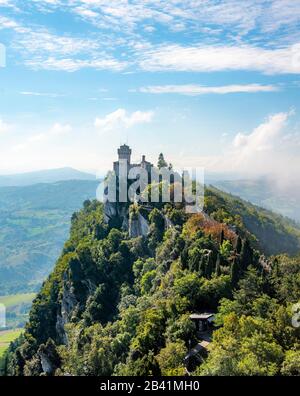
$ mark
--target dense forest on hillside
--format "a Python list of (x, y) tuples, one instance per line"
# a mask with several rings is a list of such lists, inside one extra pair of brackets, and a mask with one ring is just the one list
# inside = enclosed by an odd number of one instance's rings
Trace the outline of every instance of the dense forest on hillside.
[[(206, 191), (204, 213), (187, 215), (181, 204), (153, 204), (150, 209), (134, 203), (129, 208), (129, 228), (143, 216), (149, 225), (148, 236), (129, 237), (129, 232), (117, 227), (117, 222), (107, 224), (104, 220), (103, 205), (95, 201), (86, 201), (82, 210), (73, 215), (70, 236), (54, 269), (34, 301), (25, 333), (10, 348), (5, 358), (5, 374), (10, 375), (182, 375), (188, 372), (193, 375), (300, 375), (300, 328), (296, 326), (298, 317), (293, 305), (300, 300), (300, 259), (296, 254), (299, 250), (299, 231), (287, 220), (209, 187)], [(190, 314), (198, 312), (217, 312), (214, 332), (206, 353), (187, 359), (190, 348), (199, 342), (195, 324), (190, 318)], [(289, 258), (284, 252), (295, 256)]]
[(296, 182), (294, 188), (287, 188), (279, 184), (278, 181), (270, 178), (265, 177), (258, 179), (232, 180), (221, 180), (212, 182), (214, 186), (222, 190), (244, 199), (252, 203), (281, 214), (294, 220), (300, 223), (300, 201), (299, 203), (300, 192)]
[(300, 228), (298, 224), (292, 220), (281, 215), (273, 213), (269, 210), (258, 207), (236, 196), (231, 195), (211, 186), (206, 189), (206, 211), (216, 220), (229, 225), (235, 225), (239, 234), (249, 237), (249, 234), (251, 234), (250, 238), (254, 246), (267, 255), (271, 255), (285, 253), (292, 255), (299, 253), (300, 249)]

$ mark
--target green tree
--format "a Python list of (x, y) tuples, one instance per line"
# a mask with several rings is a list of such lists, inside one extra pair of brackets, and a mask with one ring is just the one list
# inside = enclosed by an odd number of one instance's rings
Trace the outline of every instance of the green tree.
[(216, 276), (220, 276), (221, 274), (221, 268), (220, 263), (221, 259), (220, 261), (220, 256), (218, 253), (217, 258), (215, 272)]
[(149, 216), (150, 226), (150, 234), (148, 239), (149, 241), (149, 246), (151, 250), (155, 249), (158, 243), (162, 241), (164, 233), (165, 227), (165, 223), (164, 218), (161, 212), (156, 208), (154, 208), (151, 212)]
[(242, 240), (240, 236), (238, 236), (236, 244), (236, 248), (235, 248), (237, 253), (239, 254), (241, 253), (242, 245)]
[(220, 252), (222, 256), (224, 259), (228, 259), (232, 251), (232, 245), (230, 241), (226, 240), (224, 240), (220, 246)]
[(163, 153), (160, 153), (158, 159), (157, 167), (160, 169), (164, 167), (168, 167), (168, 163), (165, 161)]
[(172, 342), (167, 343), (166, 347), (162, 348), (156, 358), (159, 364), (160, 369), (162, 375), (167, 376), (181, 376), (185, 374), (185, 368), (183, 362), (184, 362), (184, 358), (187, 352), (187, 350), (183, 341)]
[(92, 295), (88, 299), (86, 304), (86, 308), (84, 314), (84, 318), (87, 324), (90, 325), (98, 321), (102, 323), (107, 322), (114, 312), (114, 305), (113, 307), (114, 296), (113, 298), (114, 291), (110, 289), (104, 284), (100, 284)]
[(153, 271), (146, 272), (143, 276), (141, 280), (141, 292), (142, 294), (146, 294), (149, 293), (153, 285), (153, 281), (155, 278), (156, 274), (156, 270), (151, 270)]
[(253, 264), (253, 250), (251, 247), (248, 239), (244, 239), (241, 251), (241, 268), (243, 271), (247, 270), (248, 267)]
[(265, 320), (242, 316), (240, 317), (232, 313), (225, 317), (224, 325), (221, 329), (214, 331), (213, 341), (207, 361), (198, 369), (198, 374), (205, 375), (230, 376), (268, 376), (277, 375), (280, 370), (280, 366), (284, 356), (281, 346), (276, 341), (272, 333), (272, 324)]
[(282, 375), (289, 376), (300, 376), (300, 351), (290, 350), (286, 352), (285, 359), (283, 363), (281, 371)]
[(237, 257), (234, 257), (231, 266), (231, 280), (232, 288), (235, 289), (238, 283), (240, 275), (240, 267), (239, 262)]

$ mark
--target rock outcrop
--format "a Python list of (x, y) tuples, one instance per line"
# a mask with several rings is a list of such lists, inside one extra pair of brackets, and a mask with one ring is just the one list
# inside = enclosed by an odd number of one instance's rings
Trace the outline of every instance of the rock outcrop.
[(60, 306), (60, 312), (57, 313), (56, 330), (57, 334), (60, 340), (63, 344), (67, 344), (68, 340), (67, 339), (67, 335), (65, 331), (65, 326), (70, 320), (73, 312), (78, 303), (74, 293), (74, 289), (71, 283), (68, 279), (65, 273), (63, 284), (63, 291), (62, 298)]
[(131, 217), (129, 221), (129, 235), (131, 238), (135, 238), (141, 236), (147, 236), (149, 232), (149, 224), (147, 220), (139, 213), (134, 216)]

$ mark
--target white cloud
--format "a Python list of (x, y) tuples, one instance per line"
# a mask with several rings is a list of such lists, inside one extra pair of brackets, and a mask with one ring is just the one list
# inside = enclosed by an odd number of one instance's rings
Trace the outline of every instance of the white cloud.
[(267, 32), (274, 31), (284, 26), (290, 26), (291, 28), (299, 23), (300, 19), (300, 9), (298, 1), (292, 0), (274, 0), (270, 2), (270, 7), (268, 8), (268, 12), (261, 15), (262, 21), (262, 30)]
[(6, 123), (0, 118), (0, 135), (7, 133), (11, 128), (11, 125), (10, 125)]
[(269, 0), (265, 1), (259, 0), (220, 0), (178, 0), (174, 1), (154, 0), (113, 1), (109, 2), (101, 0), (71, 0), (64, 2), (53, 0), (40, 0), (36, 4), (54, 3), (59, 4), (64, 10), (78, 14), (83, 18), (90, 21), (97, 26), (119, 30), (122, 25), (122, 32), (129, 32), (140, 29), (141, 24), (150, 20), (154, 24), (163, 24), (173, 30), (177, 25), (189, 31), (205, 27), (210, 28), (221, 27), (222, 32), (229, 27), (240, 35), (244, 35), (255, 29), (260, 33), (271, 29), (275, 30), (287, 25), (296, 32), (300, 17), (298, 2), (294, 0)]
[(11, 1), (12, 0), (0, 0), (0, 6), (5, 6), (10, 5)]
[(275, 149), (278, 142), (277, 140), (281, 133), (285, 125), (288, 118), (288, 113), (279, 113), (269, 117), (264, 123), (255, 128), (253, 132), (249, 134), (238, 133), (235, 137), (233, 141), (234, 154), (235, 154), (237, 161), (241, 164), (250, 159), (251, 160), (255, 159), (258, 153), (264, 152), (263, 156), (267, 153)]
[(104, 70), (121, 71), (127, 67), (127, 61), (117, 59), (109, 53), (111, 49), (109, 47), (111, 43), (107, 38), (105, 40), (98, 37), (86, 38), (74, 37), (65, 34), (61, 35), (53, 34), (43, 27), (28, 27), (21, 24), (10, 18), (0, 16), (0, 29), (10, 29), (15, 33), (15, 37), (10, 44), (12, 48), (22, 54), (24, 64), (32, 69), (59, 70), (71, 72), (79, 70), (83, 68), (91, 68), (99, 70)]
[[(295, 0), (270, 0), (266, 1), (252, 0), (179, 0), (168, 2), (161, 0), (108, 1), (98, 0), (31, 0), (31, 4), (35, 5), (39, 11), (52, 12), (59, 8), (66, 13), (76, 16), (75, 24), (79, 17), (93, 24), (93, 31), (86, 39), (86, 31), (72, 36), (68, 34), (56, 34), (44, 27), (17, 21), (7, 17), (0, 17), (0, 29), (11, 29), (15, 34), (11, 41), (11, 47), (22, 54), (26, 66), (36, 69), (75, 71), (85, 68), (119, 71), (125, 70), (130, 65), (136, 66), (148, 71), (195, 71), (204, 72), (228, 70), (251, 70), (267, 73), (300, 73), (300, 32), (298, 27), (300, 20), (300, 8)], [(177, 31), (183, 31), (190, 35), (197, 34), (198, 42), (192, 45), (184, 47)], [(174, 44), (163, 44), (161, 32), (159, 24), (168, 28), (170, 36), (169, 42)], [(152, 46), (143, 35), (145, 31), (151, 32), (156, 44)], [(9, 1), (0, 0), (4, 5)]]
[(72, 129), (71, 125), (67, 124), (63, 124), (65, 125), (59, 123), (55, 123), (52, 127), (49, 132), (50, 135), (55, 136), (65, 135), (71, 132), (72, 130)]
[(26, 141), (16, 146), (18, 151), (26, 149), (31, 143), (39, 143), (62, 137), (63, 136), (68, 135), (72, 130), (72, 129), (71, 125), (67, 124), (56, 123), (52, 125), (48, 131), (29, 136), (26, 140)]
[(149, 26), (145, 26), (144, 29), (146, 32), (151, 33), (155, 31), (156, 30), (154, 26), (148, 25)]
[(267, 49), (250, 46), (202, 46), (186, 47), (179, 45), (166, 45), (144, 52), (140, 61), (141, 68), (148, 71), (177, 71), (206, 72), (230, 70), (247, 70), (258, 71), (269, 74), (293, 73), (300, 74), (300, 43), (291, 46), (279, 49)]
[(218, 178), (227, 178), (254, 179), (262, 177), (270, 180), (273, 187), (293, 198), (297, 203), (300, 198), (300, 182), (299, 178), (300, 160), (299, 154), (300, 144), (300, 131), (299, 126), (292, 130), (290, 119), (293, 114), (293, 111), (274, 114), (270, 116), (259, 125), (251, 131), (247, 133), (237, 133), (230, 141), (228, 135), (226, 141), (223, 136), (220, 142), (223, 149), (223, 153), (219, 155), (199, 155), (204, 146), (196, 147), (193, 153), (184, 152), (170, 160), (175, 164), (183, 167), (204, 167), (206, 178), (210, 174), (218, 174)]
[(137, 111), (130, 114), (124, 109), (120, 108), (115, 111), (106, 115), (104, 118), (96, 118), (94, 123), (95, 127), (102, 131), (110, 131), (115, 129), (126, 128), (130, 128), (138, 124), (147, 123), (151, 122), (154, 114), (152, 111), (147, 111), (145, 112), (141, 111)]
[(16, 32), (21, 33), (25, 32), (24, 31), (22, 27), (15, 21), (14, 20), (1, 15), (0, 16), (0, 28), (1, 30), (6, 29), (11, 29)]
[(56, 35), (51, 33), (44, 29), (35, 30), (26, 28), (26, 34), (19, 38), (19, 39), (15, 46), (20, 49), (24, 49), (33, 54), (39, 54), (48, 53), (53, 55), (75, 55), (81, 53), (91, 53), (94, 51), (99, 49), (100, 45), (96, 40), (84, 38), (80, 38), (63, 35)]
[(219, 94), (242, 93), (272, 92), (278, 90), (278, 87), (271, 85), (250, 84), (246, 85), (238, 85), (216, 86), (204, 86), (193, 84), (187, 85), (167, 85), (153, 86), (143, 87), (139, 90), (144, 93), (159, 94), (176, 94), (189, 95), (193, 96), (207, 94)]
[(37, 70), (52, 70), (59, 71), (74, 72), (83, 69), (109, 70), (116, 71), (120, 71), (127, 67), (127, 63), (125, 62), (110, 58), (103, 58), (87, 60), (70, 58), (58, 58), (50, 57), (48, 58), (39, 57), (24, 61), (25, 64), (30, 67)]
[(15, 5), (15, 0), (0, 0), (0, 7), (4, 7), (13, 8), (16, 10), (17, 10), (16, 3)]
[(29, 142), (30, 143), (45, 141), (47, 138), (47, 134), (45, 133), (38, 133), (40, 134), (36, 134), (29, 137), (25, 143), (21, 144), (20, 148), (25, 148)]
[(271, 31), (275, 32), (281, 30), (278, 40), (289, 41), (289, 36), (295, 35), (299, 38), (299, 30), (300, 12), (298, 0), (176, 0), (172, 1), (158, 0), (134, 0), (129, 2), (125, 0), (116, 1), (92, 0), (33, 0), (37, 7), (51, 11), (58, 6), (66, 12), (72, 13), (99, 28), (120, 32), (124, 35), (140, 33), (146, 24), (151, 20), (151, 25), (162, 25), (168, 28), (170, 32), (181, 30), (188, 32), (206, 33), (222, 37), (226, 36), (236, 40), (251, 34), (255, 31), (255, 39), (264, 42), (273, 39), (264, 34)]
[(79, 7), (75, 8), (75, 13), (76, 13), (85, 18), (85, 17), (90, 18), (94, 18), (99, 16), (99, 14), (98, 13), (93, 11), (90, 9), (82, 7)]
[[(126, 69), (130, 65), (139, 65), (145, 70), (213, 71), (228, 70), (253, 70), (265, 73), (300, 73), (299, 35), (300, 7), (296, 0), (243, 0), (177, 0), (167, 2), (162, 0), (105, 1), (101, 0), (31, 0), (31, 5), (37, 7), (39, 12), (53, 12), (59, 9), (75, 19), (75, 23), (81, 18), (93, 25), (93, 33), (88, 32), (90, 38), (86, 38), (86, 31), (72, 35), (63, 33), (58, 35), (44, 27), (23, 22), (27, 19), (22, 18), (22, 23), (8, 17), (0, 16), (0, 29), (11, 29), (15, 34), (11, 41), (11, 47), (21, 53), (27, 66), (39, 69), (74, 71), (84, 68), (106, 69), (117, 71)], [(178, 31), (183, 31), (193, 38), (195, 44), (184, 48)], [(164, 44), (159, 24), (169, 30), (168, 45)], [(152, 46), (143, 35), (145, 31), (150, 32), (156, 44)], [(22, 9), (22, 2), (0, 0), (0, 5), (17, 4)], [(118, 54), (126, 54), (122, 59)], [(16, 13), (16, 18), (22, 13)]]
[(300, 139), (300, 130), (290, 134), (289, 127), (289, 120), (293, 113), (292, 111), (279, 113), (270, 116), (250, 133), (237, 133), (229, 144), (225, 147), (222, 155), (211, 157), (197, 157), (188, 159), (195, 162), (193, 166), (204, 166), (206, 170), (225, 173), (228, 172), (240, 175), (242, 177), (272, 176), (279, 183), (293, 181), (299, 179), (298, 175), (300, 167), (299, 149)]
[(20, 94), (25, 96), (29, 96), (46, 97), (56, 98), (59, 97), (64, 96), (64, 95), (56, 93), (37, 92), (29, 91), (21, 91)]

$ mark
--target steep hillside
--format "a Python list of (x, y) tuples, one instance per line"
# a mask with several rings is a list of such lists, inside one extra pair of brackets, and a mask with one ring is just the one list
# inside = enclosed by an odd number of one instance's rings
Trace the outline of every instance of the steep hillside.
[(294, 187), (289, 186), (283, 189), (283, 188), (276, 187), (274, 180), (270, 180), (266, 178), (261, 179), (247, 180), (229, 180), (212, 182), (213, 185), (222, 190), (240, 197), (254, 204), (268, 209), (299, 222), (300, 222), (300, 199), (299, 201), (300, 194), (299, 187), (294, 186)]
[(300, 249), (300, 229), (298, 224), (291, 220), (268, 210), (254, 205), (240, 198), (221, 191), (213, 187), (206, 188), (205, 210), (214, 218), (218, 221), (224, 222), (229, 225), (234, 225), (241, 235), (248, 235), (254, 246), (267, 255), (286, 253), (293, 255), (297, 254)]
[(94, 198), (97, 186), (97, 181), (83, 181), (78, 180), (44, 184), (39, 184), (23, 187), (0, 187), (0, 286), (1, 294), (24, 292), (37, 289), (52, 269), (67, 237), (73, 212), (79, 208), (85, 199)]
[[(256, 208), (244, 206), (243, 202), (224, 195), (215, 190), (207, 190), (206, 209), (211, 216), (201, 214), (187, 215), (181, 205), (159, 204), (145, 208), (138, 205), (130, 205), (128, 229), (123, 231), (105, 223), (102, 204), (95, 202), (86, 202), (83, 209), (73, 216), (70, 236), (56, 265), (34, 302), (24, 336), (11, 346), (6, 359), (6, 375), (184, 375), (187, 371), (203, 375), (292, 375), (300, 371), (300, 355), (297, 349), (300, 339), (299, 329), (292, 327), (290, 304), (297, 302), (300, 297), (300, 261), (283, 256), (269, 261), (252, 247), (253, 234), (267, 223), (273, 237), (279, 233), (273, 229), (272, 215)], [(219, 308), (217, 323), (221, 328), (215, 331), (209, 352), (195, 358), (187, 355), (189, 346), (200, 342), (194, 323), (190, 318), (190, 313), (215, 311)], [(259, 215), (251, 232), (246, 229), (245, 222), (254, 220), (255, 213)], [(231, 226), (216, 220), (221, 215)], [(266, 248), (267, 236), (259, 243)], [(142, 217), (148, 228), (141, 227)]]

